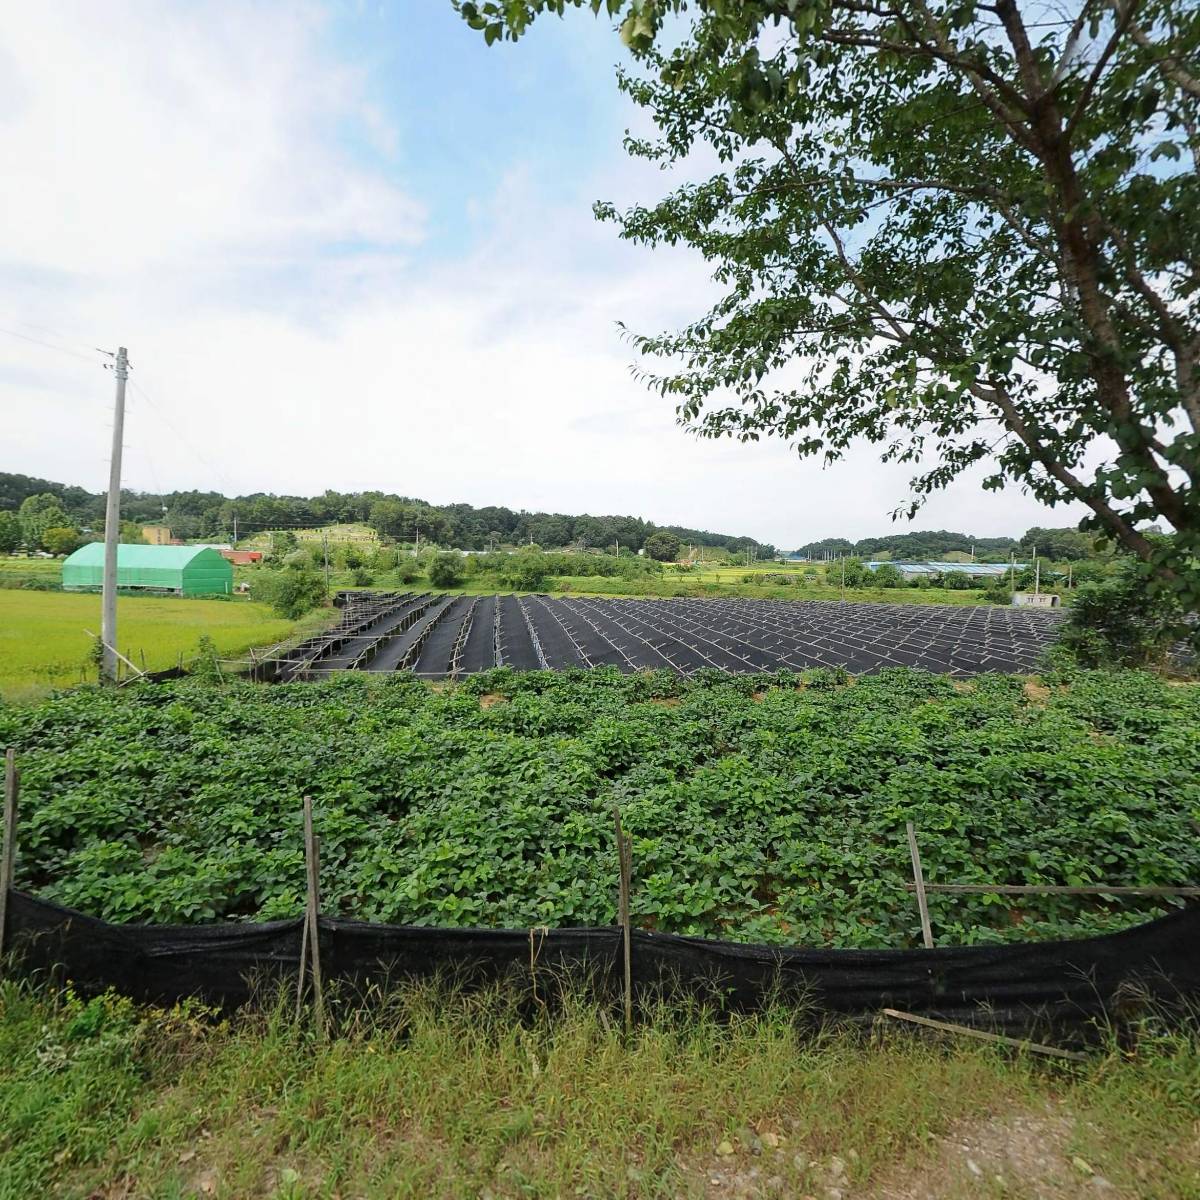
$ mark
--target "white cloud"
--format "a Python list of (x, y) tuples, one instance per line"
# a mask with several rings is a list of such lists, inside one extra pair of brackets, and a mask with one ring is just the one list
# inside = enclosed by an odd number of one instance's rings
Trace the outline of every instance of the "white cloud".
[(357, 122), (378, 143), (380, 118), (365, 97), (363, 80), (354, 70), (332, 63), (320, 52), (324, 22), (318, 9), (294, 5), (198, 5), (57, 3), (12, 9), (2, 28), (5, 103), (0, 126), (9, 183), (0, 195), (0, 226), (5, 260), (105, 279), (130, 278), (150, 269), (209, 270), (215, 257), (240, 256), (261, 262), (311, 255), (325, 244), (356, 240), (404, 245), (420, 236), (421, 208), (381, 173), (364, 171), (337, 149), (340, 123)]
[[(858, 536), (888, 528), (887, 513), (905, 494), (907, 471), (881, 467), (867, 448), (830, 472), (799, 461), (782, 445), (698, 442), (675, 426), (670, 401), (649, 393), (629, 375), (632, 352), (616, 335), (617, 318), (640, 330), (668, 329), (698, 312), (711, 292), (704, 266), (686, 253), (628, 247), (590, 218), (589, 198), (646, 193), (647, 171), (617, 158), (618, 122), (608, 161), (566, 207), (548, 205), (518, 162), (495, 194), (476, 196), (470, 244), (435, 258), (421, 242), (424, 214), (397, 176), (403, 142), (362, 76), (331, 56), (321, 10), (296, 6), (52, 5), (20, 8), (0, 28), (0, 152), (17, 167), (0, 197), (0, 326), (77, 350), (124, 341), (136, 367), (127, 426), (127, 484), (149, 490), (194, 487), (312, 493), (325, 489), (382, 488), (425, 498), (568, 511), (629, 512), (660, 521), (755, 535), (787, 547), (827, 534)], [(10, 337), (0, 337), (0, 401), (6, 413), (5, 468), (100, 488), (105, 481), (111, 381), (92, 365)], [(1047, 520), (1045, 511), (1016, 493), (997, 499), (965, 481), (934, 501), (916, 525), (1008, 534)], [(347, 126), (378, 153), (373, 160), (343, 150)]]

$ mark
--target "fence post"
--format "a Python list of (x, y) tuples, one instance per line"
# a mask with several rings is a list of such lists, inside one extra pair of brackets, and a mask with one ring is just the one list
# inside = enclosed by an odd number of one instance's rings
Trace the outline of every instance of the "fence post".
[(913, 869), (916, 893), (921, 921), (924, 946), (928, 949), (934, 946), (929, 916), (922, 869), (913, 823), (907, 821), (906, 829)]
[(623, 832), (619, 808), (613, 807), (619, 866), (619, 919), (623, 933), (624, 1005), (624, 1024), (626, 1036), (630, 1034), (632, 1026), (631, 920), (630, 913), (631, 855), (631, 838)]
[(3, 969), (3, 956), (7, 947), (6, 942), (8, 898), (14, 872), (19, 776), (15, 760), (15, 750), (8, 747), (5, 757), (4, 840), (2, 853), (0, 853), (0, 973)]
[(313, 830), (311, 795), (305, 795), (303, 799), (307, 884), (306, 925), (307, 940), (313, 986), (316, 1022), (319, 1034), (324, 1038), (326, 1031), (326, 1024), (320, 958), (319, 935), (319, 841)]

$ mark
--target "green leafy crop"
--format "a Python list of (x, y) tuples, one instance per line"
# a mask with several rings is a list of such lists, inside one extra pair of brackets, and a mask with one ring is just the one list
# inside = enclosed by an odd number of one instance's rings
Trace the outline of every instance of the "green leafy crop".
[[(452, 926), (590, 925), (614, 921), (617, 871), (611, 811), (618, 804), (633, 841), (635, 922), (645, 928), (766, 942), (850, 946), (912, 946), (920, 935), (903, 826), (913, 820), (930, 882), (1186, 884), (1200, 876), (1200, 691), (1137, 673), (1080, 672), (1043, 690), (1009, 677), (983, 676), (967, 687), (942, 677), (898, 669), (852, 682), (835, 672), (747, 677), (581, 672), (515, 674), (501, 669), (438, 689), (408, 676), (268, 687), (234, 683), (217, 690), (190, 681), (113, 690), (78, 689), (35, 707), (0, 709), (0, 744), (17, 746), (23, 775), (18, 886), (114, 921), (194, 922), (298, 916), (304, 888), (300, 797), (314, 796), (325, 911), (370, 920)], [(934, 931), (943, 943), (1011, 940), (1119, 928), (1155, 912), (1151, 902), (931, 896)]]

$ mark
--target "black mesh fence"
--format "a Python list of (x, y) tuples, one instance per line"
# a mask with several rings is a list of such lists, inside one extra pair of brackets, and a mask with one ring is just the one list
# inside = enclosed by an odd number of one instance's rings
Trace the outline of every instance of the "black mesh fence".
[[(916, 950), (819, 950), (750, 945), (639, 931), (632, 933), (633, 989), (638, 1000), (674, 994), (736, 1012), (754, 1011), (771, 1000), (798, 1003), (813, 1017), (870, 1020), (885, 1007), (1015, 1035), (1052, 1035), (1065, 1044), (1083, 1042), (1106, 1025), (1120, 1025), (1149, 1012), (1162, 1016), (1193, 1010), (1200, 1001), (1200, 908), (1193, 907), (1117, 934), (1068, 941)], [(301, 948), (302, 920), (255, 924), (235, 923), (190, 927), (112, 925), (15, 891), (9, 895), (8, 940), (26, 968), (91, 992), (112, 988), (141, 1001), (168, 1004), (191, 995), (230, 1009), (245, 1003), (264, 985), (296, 978)], [(602, 992), (616, 997), (623, 987), (622, 934), (617, 927), (507, 930), (416, 927), (321, 919), (320, 954), (326, 985), (351, 995), (402, 980), (450, 979), (470, 987), (504, 979), (546, 988), (551, 978), (585, 978)]]

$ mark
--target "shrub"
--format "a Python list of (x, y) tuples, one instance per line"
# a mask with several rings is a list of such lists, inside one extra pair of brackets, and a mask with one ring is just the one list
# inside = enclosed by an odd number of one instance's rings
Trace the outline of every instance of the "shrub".
[(885, 562), (872, 572), (871, 584), (880, 588), (896, 588), (904, 585), (904, 577), (898, 568), (891, 563)]
[(406, 557), (399, 562), (396, 569), (396, 575), (399, 582), (404, 585), (409, 585), (415, 582), (420, 576), (421, 572), (420, 567), (415, 559)]
[(365, 567), (361, 566), (354, 569), (351, 574), (352, 582), (354, 586), (361, 587), (370, 587), (374, 582), (374, 575)]
[(949, 590), (970, 590), (974, 584), (970, 576), (964, 572), (958, 571), (949, 571), (943, 576), (942, 586)]
[(445, 552), (436, 555), (430, 564), (428, 573), (431, 586), (438, 588), (449, 588), (459, 586), (465, 577), (465, 570), (461, 555)]
[(550, 565), (549, 556), (538, 553), (513, 555), (508, 560), (500, 576), (507, 586), (520, 591), (539, 591), (545, 588)]
[(295, 619), (324, 603), (326, 596), (325, 582), (322, 574), (300, 567), (293, 567), (278, 571), (261, 571), (257, 573), (251, 585), (252, 598), (269, 604), (277, 614), (290, 619)]
[(1128, 559), (1114, 576), (1102, 582), (1086, 584), (1078, 588), (1058, 642), (1083, 667), (1160, 665), (1166, 662), (1172, 645), (1178, 641), (1190, 642), (1194, 651), (1200, 654), (1200, 628), (1195, 614), (1187, 615), (1178, 600), (1178, 590), (1168, 590), (1148, 574), (1144, 564)]

